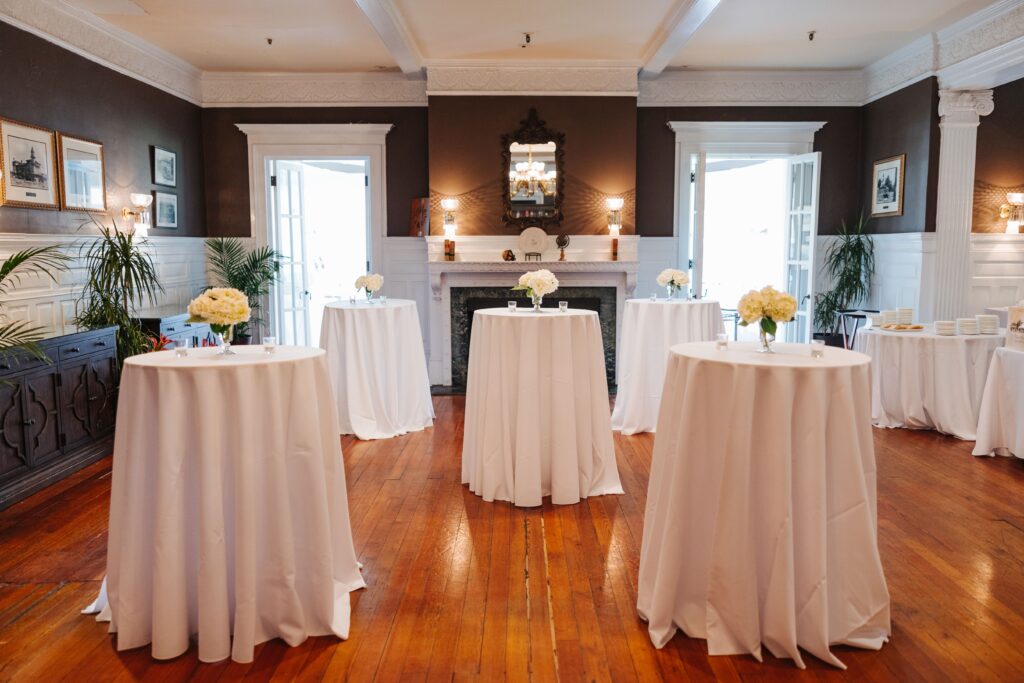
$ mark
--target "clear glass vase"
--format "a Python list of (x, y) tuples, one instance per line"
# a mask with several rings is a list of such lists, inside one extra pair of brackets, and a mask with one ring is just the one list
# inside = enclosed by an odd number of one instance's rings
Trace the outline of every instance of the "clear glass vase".
[(772, 346), (775, 340), (775, 335), (768, 333), (763, 327), (760, 328), (759, 341), (759, 346), (758, 351), (762, 353), (774, 353), (774, 350)]
[(365, 291), (367, 302), (372, 305), (375, 294), (375, 292), (371, 291), (367, 288)]
[(533, 312), (540, 312), (542, 303), (543, 297), (542, 295), (538, 295), (531, 293), (531, 298), (533, 305)]
[(233, 340), (234, 326), (218, 327), (215, 330), (212, 325), (211, 328), (216, 335), (218, 343), (218, 349), (217, 354), (223, 356), (238, 355), (230, 348)]
[(666, 286), (667, 293), (667, 297), (670, 301), (676, 299), (679, 291), (679, 287), (672, 284)]

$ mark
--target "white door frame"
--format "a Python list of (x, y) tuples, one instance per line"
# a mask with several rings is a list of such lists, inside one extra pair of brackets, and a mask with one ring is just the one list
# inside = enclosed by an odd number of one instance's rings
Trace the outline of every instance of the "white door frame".
[[(690, 254), (690, 234), (689, 217), (693, 209), (690, 205), (690, 193), (682, 191), (684, 178), (689, 178), (691, 155), (703, 153), (761, 155), (766, 157), (798, 155), (813, 151), (814, 134), (828, 122), (822, 121), (772, 122), (669, 121), (667, 125), (675, 133), (676, 143), (674, 199), (674, 234), (677, 244), (677, 267), (685, 270), (690, 259), (699, 256)], [(703, 212), (702, 199), (697, 197), (695, 229), (700, 235), (703, 231)], [(693, 283), (698, 292), (702, 285), (698, 276)]]
[[(369, 253), (371, 269), (384, 273), (383, 245), (387, 235), (386, 194), (386, 137), (394, 124), (235, 124), (247, 136), (251, 219), (250, 234), (256, 247), (267, 246), (270, 228), (268, 218), (271, 199), (268, 192), (267, 163), (270, 158), (298, 159), (328, 157), (363, 157), (369, 159), (369, 205), (368, 218), (371, 247)], [(273, 310), (264, 303), (264, 308), (270, 316)]]

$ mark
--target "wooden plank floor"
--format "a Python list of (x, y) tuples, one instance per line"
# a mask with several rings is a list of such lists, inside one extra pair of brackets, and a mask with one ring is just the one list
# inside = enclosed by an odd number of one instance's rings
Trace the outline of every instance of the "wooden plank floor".
[(1024, 679), (1024, 654), (1018, 644), (1024, 629), (1024, 465), (1016, 459), (974, 459), (969, 444), (928, 432), (876, 430), (881, 552), (893, 600), (894, 637), (879, 653), (836, 648), (849, 670), (843, 673), (808, 657), (809, 669), (800, 672), (787, 660), (754, 661), (751, 657), (707, 657), (704, 642), (678, 635), (661, 651), (653, 649), (635, 608), (642, 519), (653, 437), (615, 437), (625, 495), (600, 497), (572, 506), (521, 509), (483, 502), (459, 484), (463, 397), (436, 397), (437, 421), (434, 429), (382, 442), (343, 441), (354, 535), (368, 588), (353, 594), (351, 639), (314, 638), (293, 649), (276, 640), (257, 647), (253, 664), (198, 664), (195, 648), (173, 661), (155, 662), (146, 647), (118, 654), (105, 626), (77, 612), (93, 598), (103, 574), (111, 462), (109, 458), (0, 514), (0, 681), (218, 680), (489, 681), (708, 681), (712, 680), (1007, 681)]

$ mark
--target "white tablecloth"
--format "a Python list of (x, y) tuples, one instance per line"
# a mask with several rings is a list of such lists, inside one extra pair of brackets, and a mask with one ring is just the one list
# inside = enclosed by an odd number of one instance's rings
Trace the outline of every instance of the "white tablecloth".
[(342, 434), (354, 434), (362, 440), (389, 438), (430, 427), (434, 416), (421, 331), (415, 301), (390, 299), (387, 303), (331, 303), (324, 308), (320, 345), (326, 351), (331, 381), (337, 400), (338, 419)]
[(800, 648), (833, 665), (843, 666), (828, 650), (831, 643), (879, 649), (890, 633), (889, 598), (877, 547), (876, 472), (870, 418), (870, 360), (861, 354), (828, 347), (823, 359), (812, 359), (807, 345), (777, 344), (777, 354), (757, 354), (753, 344), (731, 343), (728, 350), (718, 351), (713, 343), (691, 343), (671, 348), (650, 475), (639, 572), (638, 607), (656, 647), (663, 647), (679, 628), (692, 637), (706, 638), (710, 655), (751, 653), (760, 660), (762, 643), (776, 656), (792, 658), (802, 667)]
[(519, 506), (538, 506), (548, 494), (554, 504), (570, 504), (592, 495), (623, 493), (618, 474), (610, 424), (609, 401), (601, 332), (597, 313), (579, 310), (508, 313), (506, 309), (483, 309), (474, 313), (469, 358), (461, 480), (487, 501), (504, 500)]
[(872, 357), (872, 418), (875, 425), (888, 428), (932, 429), (966, 440), (974, 440), (984, 385), (993, 351), (1005, 343), (1005, 334), (940, 336), (928, 331), (893, 332), (877, 329), (862, 330), (856, 338), (855, 349)]
[(268, 357), (260, 347), (235, 347), (238, 356), (216, 357), (213, 349), (194, 350), (184, 360), (167, 351), (128, 358), (121, 380), (114, 451), (105, 596), (94, 603), (117, 636), (118, 651), (151, 644), (153, 658), (170, 659), (187, 651), (190, 636), (198, 634), (199, 660), (252, 662), (254, 645), (278, 636), (293, 647), (311, 636), (334, 634), (347, 639), (349, 628), (349, 592), (364, 586), (354, 552), (336, 416), (323, 350), (284, 346)]
[(669, 348), (675, 344), (697, 341), (714, 341), (717, 334), (724, 332), (720, 304), (715, 301), (699, 301), (632, 299), (625, 302), (620, 344), (618, 348), (617, 393), (611, 419), (613, 430), (621, 430), (624, 435), (655, 431)]
[(1006, 348), (998, 348), (993, 355), (982, 399), (974, 455), (992, 455), (996, 453), (1024, 458), (1024, 351)]

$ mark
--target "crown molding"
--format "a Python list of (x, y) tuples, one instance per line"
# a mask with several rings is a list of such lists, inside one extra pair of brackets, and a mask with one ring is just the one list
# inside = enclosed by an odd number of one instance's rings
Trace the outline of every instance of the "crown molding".
[(782, 71), (713, 71), (687, 70), (683, 71), (666, 71), (656, 79), (642, 79), (639, 84), (639, 106), (820, 106), (860, 106), (865, 99), (863, 74), (856, 70)]
[(638, 68), (634, 65), (604, 65), (593, 63), (542, 63), (516, 64), (478, 63), (447, 64), (435, 63), (427, 65), (427, 95), (569, 95), (636, 96), (638, 91)]
[(201, 81), (202, 103), (204, 107), (321, 106), (427, 106), (425, 80), (410, 78), (400, 73), (387, 72), (377, 73), (344, 73), (340, 74), (320, 73), (248, 73), (204, 72)]
[(866, 102), (871, 102), (933, 75), (937, 68), (937, 34), (928, 34), (873, 63), (864, 69), (866, 95)]

